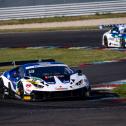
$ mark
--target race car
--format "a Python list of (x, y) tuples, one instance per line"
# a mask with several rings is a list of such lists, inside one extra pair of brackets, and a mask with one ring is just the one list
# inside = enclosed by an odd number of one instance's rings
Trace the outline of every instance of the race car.
[(125, 48), (126, 46), (126, 25), (124, 24), (117, 24), (115, 25), (104, 25), (100, 26), (100, 29), (107, 28), (111, 28), (111, 29), (103, 34), (102, 41), (102, 46), (106, 47), (106, 48), (110, 47)]
[(57, 62), (54, 60), (50, 61), (46, 61), (33, 63), (24, 64), (16, 67), (3, 73), (0, 77), (0, 92), (5, 98), (5, 95), (14, 98), (18, 98), (27, 101), (44, 100), (50, 98), (79, 97), (85, 97), (89, 96), (91, 88), (89, 82), (87, 78), (82, 72), (81, 70), (74, 70), (69, 67), (65, 64), (63, 63)]

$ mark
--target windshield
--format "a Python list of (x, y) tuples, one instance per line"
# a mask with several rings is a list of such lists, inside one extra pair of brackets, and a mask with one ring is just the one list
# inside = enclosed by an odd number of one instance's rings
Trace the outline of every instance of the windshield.
[(65, 75), (69, 75), (73, 74), (73, 72), (69, 67), (63, 66), (52, 66), (48, 67), (43, 67), (33, 68), (26, 70), (26, 76), (30, 76), (34, 77), (43, 78), (43, 76), (52, 76)]

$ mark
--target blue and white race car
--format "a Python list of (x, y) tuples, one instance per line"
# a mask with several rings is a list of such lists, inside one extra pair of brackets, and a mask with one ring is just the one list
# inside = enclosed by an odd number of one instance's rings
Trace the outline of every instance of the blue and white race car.
[(26, 101), (33, 101), (37, 99), (42, 99), (42, 100), (50, 98), (70, 97), (75, 97), (77, 96), (82, 97), (89, 96), (90, 92), (90, 87), (89, 82), (87, 78), (80, 70), (76, 71), (75, 71), (70, 68), (65, 64), (54, 61), (46, 62), (45, 60), (44, 62), (30, 63), (22, 65), (21, 65), (3, 73), (0, 77), (0, 94), (1, 92), (3, 96), (15, 97)]
[(105, 47), (115, 47), (119, 48), (117, 47), (124, 48), (126, 47), (126, 25), (122, 24), (117, 24), (115, 25), (101, 25), (100, 27), (101, 29), (106, 28), (111, 28), (111, 30), (108, 30), (110, 31), (104, 33), (102, 39), (102, 45)]

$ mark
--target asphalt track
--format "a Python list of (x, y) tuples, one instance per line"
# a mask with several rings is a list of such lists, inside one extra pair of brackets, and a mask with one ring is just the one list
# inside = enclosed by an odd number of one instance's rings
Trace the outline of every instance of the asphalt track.
[[(124, 99), (118, 99), (118, 98), (115, 94), (104, 92), (106, 93), (99, 93), (93, 92), (91, 97), (88, 99), (65, 99), (51, 100), (40, 102), (26, 102), (15, 100), (5, 99), (7, 100), (0, 100), (0, 126), (10, 126), (14, 125), (19, 126), (57, 126), (55, 125), (64, 126), (117, 126), (125, 126), (126, 122), (126, 100)], [(126, 72), (125, 67), (126, 69), (126, 62), (121, 61), (123, 62), (108, 63), (102, 64), (97, 64), (86, 66), (83, 68), (81, 68), (85, 74), (86, 74), (90, 81), (91, 85), (95, 84), (99, 84), (104, 82), (113, 81), (124, 79), (125, 79)], [(95, 41), (100, 41), (100, 38), (98, 38), (98, 36), (100, 37), (99, 33), (100, 32), (94, 31), (89, 31), (83, 32), (85, 31), (79, 31), (78, 35), (78, 36), (82, 36), (82, 38), (78, 38), (78, 39), (81, 43), (81, 39), (84, 43), (83, 38), (83, 33), (92, 33), (94, 37), (90, 39), (92, 42), (87, 44), (93, 44), (93, 46), (95, 46), (96, 42), (98, 47), (98, 43)], [(74, 36), (77, 42), (77, 38), (77, 37), (75, 37), (75, 32), (73, 36)], [(4, 38), (5, 38), (6, 34), (3, 34)], [(31, 40), (33, 40), (32, 37), (34, 36), (31, 36)], [(70, 40), (69, 35), (67, 36)], [(1, 33), (0, 37), (0, 39), (2, 35)], [(80, 32), (81, 35), (79, 35)], [(12, 35), (14, 38), (13, 34)]]
[(101, 46), (101, 37), (104, 32), (105, 31), (95, 30), (91, 31), (89, 30), (83, 31), (84, 30), (80, 31), (56, 31), (40, 32), (22, 33), (1, 33), (0, 36), (0, 48), (13, 47), (26, 47), (43, 46), (58, 46), (65, 47), (78, 46), (76, 47), (84, 46), (97, 47)]
[[(41, 102), (26, 102), (15, 100), (8, 100), (10, 99), (2, 100), (0, 102), (0, 125), (3, 126), (9, 126), (13, 125), (20, 126), (53, 126), (57, 125), (64, 126), (70, 125), (68, 126), (78, 126), (76, 125), (83, 126), (99, 126), (125, 126), (126, 120), (126, 116), (125, 118), (126, 112), (126, 100), (122, 99), (118, 99), (118, 98), (115, 94), (107, 93), (99, 93), (93, 92), (91, 97), (88, 99), (67, 99), (49, 100)], [(110, 81), (121, 79), (125, 79), (126, 72), (125, 70), (126, 66), (126, 62), (122, 62), (118, 63), (111, 63), (96, 65), (90, 65), (83, 68), (83, 72), (87, 75), (91, 82), (91, 84), (98, 83), (100, 83)]]

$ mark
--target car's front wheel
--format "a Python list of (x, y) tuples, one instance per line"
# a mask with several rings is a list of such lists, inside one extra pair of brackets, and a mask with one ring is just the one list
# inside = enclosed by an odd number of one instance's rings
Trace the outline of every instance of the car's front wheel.
[(21, 98), (22, 100), (24, 96), (24, 88), (22, 82), (19, 82), (18, 85), (18, 94)]
[(15, 94), (12, 89), (11, 86), (10, 82), (8, 85), (8, 94), (9, 98), (15, 98)]
[(122, 48), (126, 48), (125, 45), (125, 39), (123, 37), (121, 40), (121, 46)]
[(90, 86), (86, 89), (85, 96), (85, 97), (89, 97), (91, 94), (91, 87)]
[(83, 98), (87, 98), (90, 97), (91, 89), (90, 87), (86, 88), (83, 89), (81, 97)]
[(18, 84), (18, 94), (23, 101), (32, 101), (32, 99), (31, 95), (29, 95), (25, 94), (25, 92), (24, 87), (22, 82), (20, 81)]
[(107, 49), (108, 47), (108, 40), (106, 36), (104, 38), (104, 45)]

